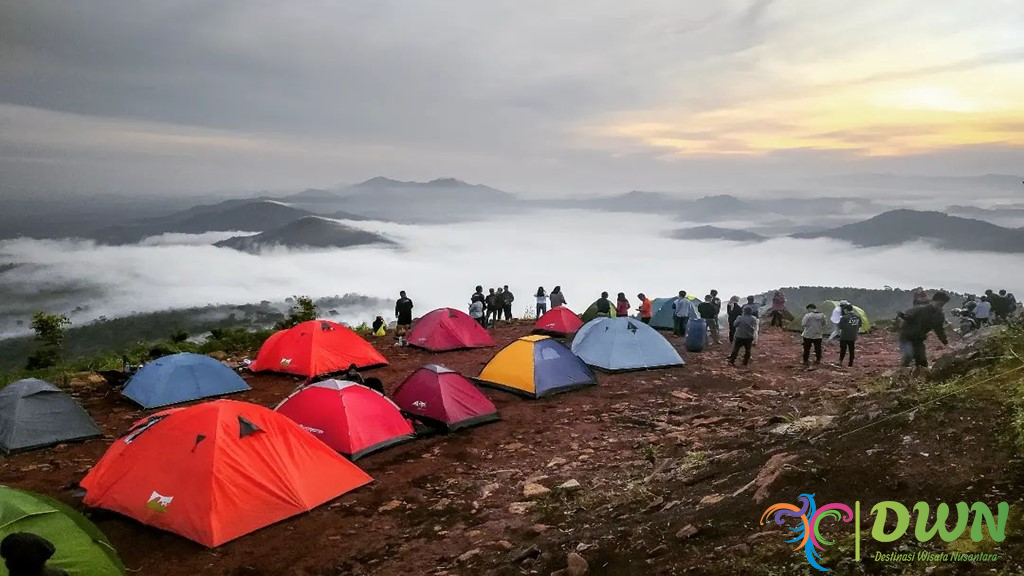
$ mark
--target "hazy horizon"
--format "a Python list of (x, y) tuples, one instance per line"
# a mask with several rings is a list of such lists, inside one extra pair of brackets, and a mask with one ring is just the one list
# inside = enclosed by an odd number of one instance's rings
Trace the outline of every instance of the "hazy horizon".
[[(673, 295), (681, 288), (702, 295), (714, 287), (726, 296), (759, 293), (782, 286), (914, 287), (918, 285), (970, 292), (1024, 284), (1024, 255), (955, 252), (916, 244), (880, 249), (864, 249), (826, 240), (775, 239), (761, 244), (673, 240), (662, 235), (685, 224), (664, 216), (557, 210), (487, 219), (453, 225), (417, 225), (345, 221), (349, 225), (384, 234), (403, 243), (401, 250), (362, 247), (328, 251), (272, 250), (258, 256), (208, 245), (238, 232), (162, 236), (149, 239), (136, 246), (98, 246), (89, 242), (61, 240), (10, 240), (0, 242), (0, 255), (5, 261), (32, 263), (0, 275), (4, 291), (32, 295), (42, 285), (56, 290), (76, 285), (85, 291), (75, 306), (89, 306), (89, 313), (75, 317), (76, 325), (98, 317), (215, 304), (243, 304), (307, 294), (316, 297), (350, 293), (392, 299), (405, 289), (416, 303), (417, 316), (437, 307), (466, 308), (474, 286), (496, 287), (508, 283), (516, 296), (515, 315), (533, 307), (532, 295), (540, 284), (548, 290), (560, 283), (571, 308), (581, 313), (602, 291), (625, 292), (632, 303), (639, 291), (654, 297)], [(380, 314), (391, 318), (393, 310), (366, 310), (364, 316), (340, 318), (358, 324)], [(16, 299), (6, 303), (8, 314)]]

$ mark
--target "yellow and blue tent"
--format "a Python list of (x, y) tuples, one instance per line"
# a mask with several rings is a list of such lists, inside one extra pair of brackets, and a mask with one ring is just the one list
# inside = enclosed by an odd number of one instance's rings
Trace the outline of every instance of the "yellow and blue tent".
[(520, 338), (499, 351), (484, 368), (476, 380), (479, 384), (534, 398), (539, 398), (597, 384), (596, 377), (591, 368), (563, 344), (549, 336), (533, 335)]

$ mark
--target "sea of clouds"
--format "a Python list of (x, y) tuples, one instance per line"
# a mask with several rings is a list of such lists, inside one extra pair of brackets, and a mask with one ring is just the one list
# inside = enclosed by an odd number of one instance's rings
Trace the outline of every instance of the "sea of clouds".
[[(817, 285), (875, 288), (924, 286), (974, 292), (991, 288), (1024, 286), (1024, 255), (953, 252), (918, 243), (883, 249), (863, 249), (827, 240), (776, 239), (760, 244), (677, 240), (665, 237), (666, 232), (685, 225), (667, 216), (560, 210), (490, 218), (456, 225), (408, 225), (370, 221), (344, 223), (388, 236), (403, 244), (401, 249), (369, 247), (321, 251), (277, 249), (256, 256), (209, 244), (238, 233), (191, 235), (174, 234), (151, 238), (136, 246), (98, 246), (91, 242), (20, 239), (0, 242), (0, 264), (25, 264), (0, 274), (0, 316), (8, 316), (2, 330), (11, 333), (10, 318), (27, 316), (26, 300), (36, 309), (41, 290), (55, 293), (49, 312), (67, 312), (78, 305), (87, 309), (73, 315), (76, 325), (100, 317), (212, 304), (236, 304), (283, 299), (296, 294), (319, 296), (352, 293), (395, 299), (405, 289), (416, 304), (417, 315), (442, 306), (466, 309), (474, 286), (495, 287), (508, 284), (516, 296), (515, 314), (533, 306), (536, 287), (561, 285), (570, 307), (580, 312), (605, 290), (614, 295), (622, 290), (632, 302), (639, 291), (656, 298), (671, 295), (682, 289), (701, 295), (715, 287), (724, 296), (758, 293), (782, 286)], [(390, 318), (393, 310), (343, 310), (341, 320), (359, 323), (378, 313)]]

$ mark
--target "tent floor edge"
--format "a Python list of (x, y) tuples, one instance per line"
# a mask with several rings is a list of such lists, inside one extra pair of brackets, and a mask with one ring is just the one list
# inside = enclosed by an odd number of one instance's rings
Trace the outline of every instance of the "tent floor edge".
[(591, 387), (597, 386), (599, 382), (595, 381), (581, 384), (576, 384), (569, 386), (559, 387), (545, 392), (538, 396), (537, 399), (550, 397)]
[(505, 392), (522, 397), (530, 399), (537, 399), (536, 394), (517, 388), (501, 384), (480, 379), (475, 377), (469, 379), (475, 383), (481, 386)]
[(73, 439), (55, 441), (29, 446), (21, 447), (9, 450), (0, 447), (0, 454), (6, 456), (10, 456), (51, 447), (63, 444), (72, 444), (83, 443), (90, 440), (102, 439), (106, 435), (101, 432), (88, 436), (77, 437)]
[(469, 428), (491, 423), (501, 421), (502, 419), (499, 413), (493, 413), (475, 417), (460, 421), (450, 426), (447, 426), (448, 433), (452, 433)]
[(587, 364), (593, 369), (602, 373), (609, 374), (616, 374), (632, 372), (646, 371), (671, 369), (672, 368), (685, 367), (686, 363), (684, 362), (680, 364), (671, 364), (655, 366), (617, 369), (610, 369), (595, 365)]
[(350, 461), (354, 461), (374, 453), (391, 447), (409, 442), (417, 439), (415, 432), (387, 440), (371, 446), (347, 456)]
[(221, 394), (210, 396), (203, 396), (203, 397), (149, 406), (144, 405), (138, 401), (122, 392), (121, 396), (146, 410), (153, 410), (164, 409), (169, 407), (192, 402), (218, 399), (244, 392), (252, 391), (251, 385), (246, 388), (228, 392)]

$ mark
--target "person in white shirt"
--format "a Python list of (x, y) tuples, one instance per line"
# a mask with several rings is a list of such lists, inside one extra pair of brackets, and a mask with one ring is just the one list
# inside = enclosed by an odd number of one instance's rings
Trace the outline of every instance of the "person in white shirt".
[(536, 295), (536, 315), (538, 319), (547, 311), (548, 299), (547, 293), (546, 293), (544, 288), (542, 286), (538, 288)]
[(991, 302), (987, 296), (982, 296), (974, 310), (975, 319), (977, 320), (979, 327), (987, 325), (990, 320), (992, 308)]

